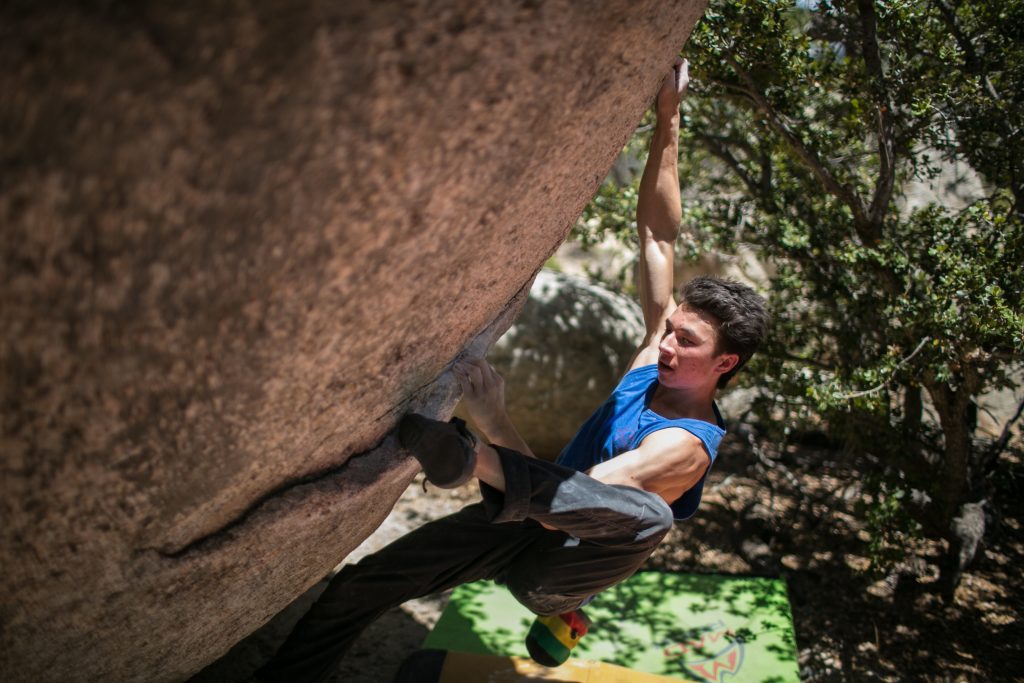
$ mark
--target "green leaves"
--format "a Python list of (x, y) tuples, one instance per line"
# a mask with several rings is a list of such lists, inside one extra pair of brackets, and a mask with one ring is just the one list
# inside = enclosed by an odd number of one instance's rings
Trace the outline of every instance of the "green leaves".
[[(685, 50), (691, 62), (691, 94), (683, 101), (685, 126), (681, 136), (680, 163), (684, 180), (684, 253), (692, 257), (713, 249), (733, 253), (741, 245), (754, 252), (768, 270), (773, 329), (767, 348), (741, 376), (763, 389), (765, 416), (826, 426), (849, 446), (898, 463), (909, 430), (927, 430), (916, 416), (904, 416), (899, 404), (908, 387), (921, 386), (957, 410), (970, 410), (970, 401), (957, 398), (1008, 384), (1006, 363), (1024, 358), (1024, 235), (1022, 224), (1024, 97), (1024, 1), (952, 4), (944, 0), (865, 3), (840, 0), (818, 2), (813, 9), (778, 0), (713, 1)], [(594, 233), (632, 239), (635, 187), (605, 186), (585, 216)], [(970, 459), (947, 450), (964, 440), (928, 438), (942, 481), (966, 480), (970, 472), (949, 470)], [(913, 180), (933, 179), (941, 198), (929, 200), (910, 194)], [(947, 424), (970, 422), (967, 413)], [(983, 184), (987, 196), (969, 190)], [(957, 501), (940, 501), (952, 511)], [(899, 438), (879, 438), (889, 430)]]
[[(951, 98), (962, 97), (963, 51), (949, 35), (949, 24), (930, 3), (908, 2), (875, 5), (875, 18), (862, 16), (855, 2), (823, 2), (813, 11), (773, 0), (714, 4), (687, 49), (700, 96), (686, 101), (692, 144), (681, 155), (700, 207), (687, 213), (702, 216), (713, 228), (712, 247), (741, 241), (756, 246), (761, 258), (778, 269), (772, 285), (777, 340), (793, 355), (827, 361), (834, 370), (822, 386), (807, 386), (807, 376), (784, 364), (781, 372), (823, 411), (842, 406), (846, 396), (883, 381), (895, 388), (912, 376), (955, 377), (968, 362), (988, 378), (995, 348), (1019, 356), (1022, 273), (1021, 227), (1012, 189), (957, 212), (933, 203), (909, 212), (895, 202), (907, 177), (936, 174), (935, 152), (916, 145), (945, 139), (976, 124), (949, 107)], [(936, 342), (905, 365), (893, 364), (926, 336)], [(893, 118), (888, 150), (879, 140), (882, 114)], [(717, 172), (706, 167), (709, 154), (733, 179), (724, 185)], [(747, 207), (739, 223), (725, 210), (738, 204)], [(723, 186), (736, 193), (728, 207), (718, 200)], [(871, 64), (871, 38), (875, 38), (882, 66)], [(948, 158), (953, 148), (944, 143), (939, 151)], [(887, 182), (893, 186), (891, 198), (884, 194)], [(960, 150), (960, 162), (972, 159)]]

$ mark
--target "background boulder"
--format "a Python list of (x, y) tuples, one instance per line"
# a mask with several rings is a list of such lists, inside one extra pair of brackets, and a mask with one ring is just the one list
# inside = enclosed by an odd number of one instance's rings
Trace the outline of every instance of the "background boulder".
[(496, 3), (457, 1), (220, 0), (216, 2), (14, 2), (0, 6), (0, 330), (3, 489), (0, 498), (0, 669), (8, 681), (179, 681), (228, 649), (329, 571), (378, 524), (416, 470), (389, 436), (400, 415), (413, 409), (446, 416), (456, 399), (447, 368), (461, 354), (479, 355), (514, 315), (531, 278), (561, 241), (612, 163), (704, 7), (700, 1), (627, 0)]
[(488, 354), (488, 359), (506, 379), (507, 408), (517, 429), (538, 456), (553, 460), (572, 438), (582, 424), (618, 383), (643, 338), (644, 326), (641, 309), (636, 301), (581, 277), (543, 270), (537, 276), (519, 318)]

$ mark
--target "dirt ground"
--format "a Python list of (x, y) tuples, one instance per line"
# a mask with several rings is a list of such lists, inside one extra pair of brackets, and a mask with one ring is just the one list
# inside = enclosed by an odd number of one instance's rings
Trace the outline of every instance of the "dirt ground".
[[(997, 489), (985, 541), (974, 562), (965, 572), (953, 604), (946, 604), (929, 588), (937, 575), (938, 546), (921, 545), (920, 579), (877, 576), (868, 571), (867, 534), (852, 513), (861, 496), (859, 467), (840, 452), (803, 448), (773, 454), (766, 446), (758, 458), (750, 444), (733, 435), (726, 439), (708, 483), (700, 512), (692, 520), (677, 525), (646, 566), (671, 571), (781, 576), (786, 579), (795, 622), (801, 677), (803, 681), (1024, 681), (1024, 630), (1021, 626), (1024, 598), (1020, 567), (1024, 565), (1024, 467), (1019, 458), (1005, 454)], [(389, 613), (367, 629), (331, 678), (331, 683), (387, 683), (404, 657), (416, 650), (443, 610), (448, 595), (438, 595), (412, 602)], [(383, 524), (347, 561), (353, 561), (422, 523), (451, 512), (479, 496), (472, 485), (453, 491), (423, 490), (417, 478)], [(244, 680), (270, 654), (321, 588), (320, 584), (222, 659), (192, 679), (192, 683), (231, 683)]]

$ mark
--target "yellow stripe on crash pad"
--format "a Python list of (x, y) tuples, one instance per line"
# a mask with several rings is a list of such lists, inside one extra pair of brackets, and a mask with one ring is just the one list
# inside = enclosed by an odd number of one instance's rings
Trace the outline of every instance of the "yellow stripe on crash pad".
[(492, 683), (523, 683), (540, 680), (573, 683), (680, 683), (686, 679), (667, 677), (649, 673), (634, 671), (617, 665), (580, 659), (571, 659), (563, 665), (553, 668), (544, 667), (527, 658), (473, 654), (449, 651), (438, 683), (466, 683), (470, 681)]
[(578, 637), (574, 639), (572, 636), (572, 628), (559, 616), (549, 616), (539, 618), (540, 621), (544, 623), (555, 638), (571, 651), (579, 641)]

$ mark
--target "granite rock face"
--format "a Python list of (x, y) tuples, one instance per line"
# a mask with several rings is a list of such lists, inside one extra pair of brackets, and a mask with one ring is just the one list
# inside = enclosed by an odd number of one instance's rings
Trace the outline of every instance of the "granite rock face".
[(580, 277), (543, 270), (537, 276), (521, 314), (488, 355), (488, 360), (505, 376), (508, 412), (521, 435), (539, 457), (554, 459), (592, 413), (608, 396), (621, 378), (644, 336), (644, 323), (639, 305), (633, 300)]
[(186, 678), (260, 625), (327, 572), (379, 523), (416, 470), (396, 447), (390, 430), (408, 409), (447, 416), (457, 396), (447, 368), (461, 354), (480, 355), (514, 316), (536, 271), (566, 235), (651, 99), (662, 75), (704, 8), (700, 1), (633, 0), (518, 2), (351, 0), (37, 3), (18, 0), (0, 6), (0, 302), (3, 489), (0, 498), (0, 667), (7, 681), (174, 681)]

